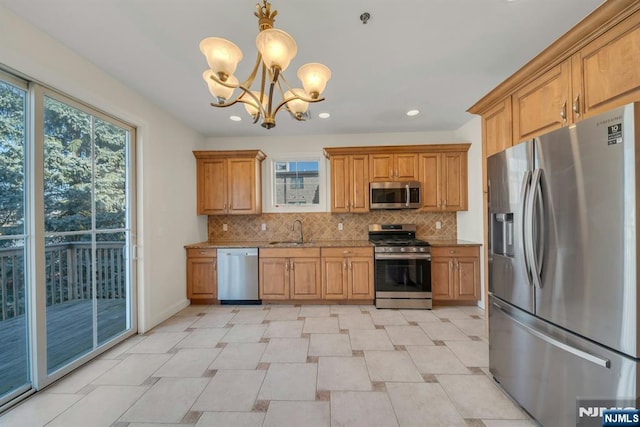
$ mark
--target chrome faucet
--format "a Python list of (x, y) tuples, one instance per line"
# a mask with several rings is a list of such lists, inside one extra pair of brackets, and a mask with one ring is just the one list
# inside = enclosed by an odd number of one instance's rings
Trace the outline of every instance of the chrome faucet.
[(292, 227), (292, 231), (295, 231), (295, 224), (298, 223), (299, 223), (300, 227), (299, 228), (300, 230), (299, 243), (303, 243), (303, 227), (302, 223), (300, 219), (297, 219), (293, 222)]

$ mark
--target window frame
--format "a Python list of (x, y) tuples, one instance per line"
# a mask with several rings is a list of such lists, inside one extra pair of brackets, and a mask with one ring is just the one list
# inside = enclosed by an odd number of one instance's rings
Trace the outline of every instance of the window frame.
[[(263, 211), (269, 213), (302, 213), (323, 212), (327, 212), (326, 205), (327, 201), (326, 192), (326, 163), (323, 156), (306, 153), (300, 154), (277, 155), (272, 158), (265, 169), (265, 194)], [(319, 200), (318, 204), (307, 204), (303, 205), (293, 204), (276, 204), (276, 166), (276, 164), (294, 162), (318, 162), (318, 176)]]

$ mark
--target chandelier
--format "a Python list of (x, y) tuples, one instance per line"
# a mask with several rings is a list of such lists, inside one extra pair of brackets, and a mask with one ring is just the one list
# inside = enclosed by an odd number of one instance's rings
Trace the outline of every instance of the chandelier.
[[(284, 107), (295, 119), (302, 121), (308, 118), (307, 110), (309, 103), (323, 101), (321, 94), (331, 76), (329, 68), (319, 63), (310, 63), (303, 65), (298, 69), (297, 76), (301, 80), (303, 88), (292, 88), (285, 78), (283, 73), (297, 53), (296, 41), (286, 32), (272, 27), (278, 11), (271, 12), (271, 5), (267, 0), (263, 0), (263, 5), (257, 4), (255, 15), (258, 19), (259, 32), (256, 38), (256, 44), (258, 52), (255, 64), (249, 77), (242, 83), (234, 76), (237, 66), (243, 56), (242, 51), (233, 43), (225, 39), (214, 37), (205, 38), (200, 43), (200, 50), (207, 60), (209, 67), (202, 75), (216, 101), (210, 104), (215, 107), (226, 107), (239, 103), (243, 103), (247, 112), (251, 115), (254, 124), (261, 120), (261, 126), (267, 129), (275, 127), (275, 115)], [(250, 89), (259, 73), (259, 91)], [(239, 88), (239, 93), (234, 98), (234, 91)]]

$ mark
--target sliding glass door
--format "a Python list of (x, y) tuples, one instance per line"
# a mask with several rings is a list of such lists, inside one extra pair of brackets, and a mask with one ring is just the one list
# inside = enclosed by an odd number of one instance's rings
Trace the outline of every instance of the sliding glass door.
[(25, 228), (25, 151), (27, 136), (27, 87), (25, 83), (0, 74), (0, 344), (0, 405), (26, 390), (30, 388), (31, 378), (29, 353), (28, 314), (28, 294), (26, 285)]
[(135, 131), (131, 126), (37, 84), (31, 84), (0, 72), (0, 407), (26, 391), (44, 387), (98, 354), (102, 350), (135, 332), (135, 263), (132, 256), (135, 242), (133, 163)]
[(47, 373), (52, 373), (99, 347), (110, 339), (121, 334), (131, 327), (128, 271), (127, 267), (130, 229), (128, 225), (128, 156), (130, 143), (130, 131), (67, 99), (47, 95), (44, 99), (44, 202), (45, 254), (47, 293), (46, 314), (47, 342)]

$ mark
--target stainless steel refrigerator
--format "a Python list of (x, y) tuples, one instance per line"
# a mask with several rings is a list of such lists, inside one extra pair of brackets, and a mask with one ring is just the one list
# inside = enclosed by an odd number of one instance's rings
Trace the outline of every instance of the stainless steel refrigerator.
[(640, 102), (619, 108), (517, 145), (487, 158), (489, 225), (489, 302), (490, 370), (496, 381), (543, 426), (589, 425), (591, 409), (579, 410), (579, 405), (639, 405), (640, 364), (638, 268), (638, 190), (640, 182), (640, 136)]

